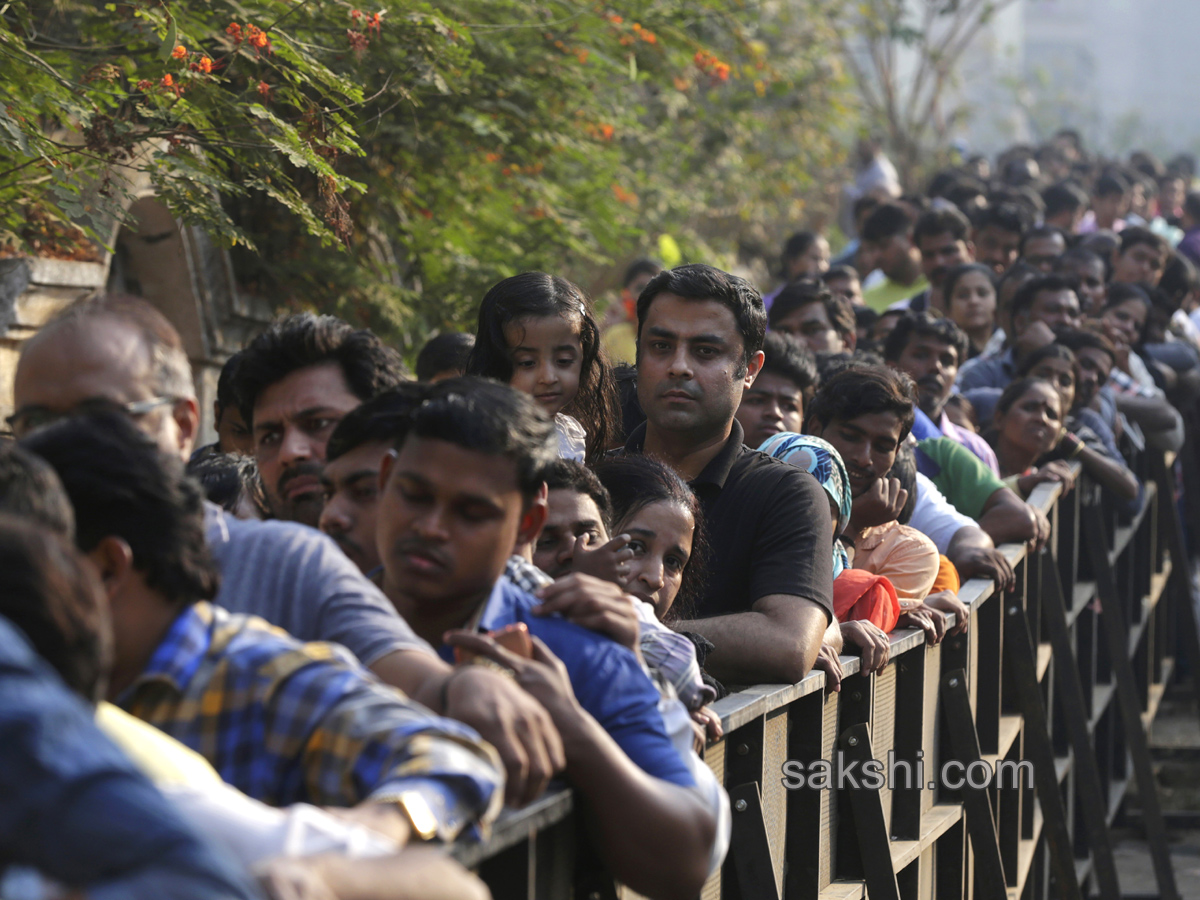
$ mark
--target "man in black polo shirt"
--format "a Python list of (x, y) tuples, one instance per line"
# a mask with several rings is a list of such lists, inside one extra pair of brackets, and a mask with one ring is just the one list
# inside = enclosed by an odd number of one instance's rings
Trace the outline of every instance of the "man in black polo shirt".
[(689, 265), (660, 273), (646, 286), (638, 300), (638, 398), (648, 420), (631, 433), (624, 452), (649, 454), (672, 466), (689, 483), (702, 503), (709, 545), (707, 588), (692, 620), (673, 623), (679, 630), (699, 633), (716, 645), (705, 664), (715, 677), (728, 683), (796, 682), (809, 672), (832, 614), (831, 517), (825, 493), (809, 474), (744, 446), (742, 428), (734, 418), (744, 390), (752, 385), (762, 366), (766, 316), (760, 295), (747, 281), (705, 265)]

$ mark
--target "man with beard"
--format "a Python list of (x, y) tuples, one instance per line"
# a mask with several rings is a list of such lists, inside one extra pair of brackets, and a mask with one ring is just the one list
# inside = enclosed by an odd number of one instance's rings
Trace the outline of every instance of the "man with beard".
[(917, 312), (931, 310), (946, 310), (942, 287), (947, 273), (951, 268), (974, 261), (974, 246), (968, 238), (970, 224), (964, 215), (955, 208), (947, 208), (926, 211), (917, 221), (913, 231), (913, 240), (921, 255), (921, 271), (929, 283), (928, 289), (894, 306)]
[(274, 323), (244, 350), (235, 376), (235, 390), (242, 413), (253, 437), (254, 453), (274, 517), (317, 527), (324, 500), (321, 478), (329, 436), (342, 417), (365, 401), (403, 382), (403, 367), (399, 356), (368, 330), (356, 330), (336, 317), (300, 313)]
[(670, 466), (691, 486), (702, 505), (711, 548), (706, 591), (697, 604), (696, 619), (676, 622), (677, 629), (702, 635), (715, 646), (705, 665), (715, 678), (732, 683), (797, 682), (811, 669), (832, 614), (832, 561), (828, 549), (832, 527), (827, 496), (811, 474), (744, 446), (744, 432), (734, 413), (762, 369), (766, 314), (759, 294), (748, 282), (707, 265), (688, 265), (659, 273), (639, 296), (638, 398), (648, 420), (630, 434), (623, 452), (648, 454)]
[[(455, 675), (408, 626), (386, 599), (325, 535), (292, 522), (240, 520), (206, 504), (206, 538), (221, 573), (216, 603), (232, 612), (255, 614), (303, 641), (327, 641), (343, 645), (384, 682), (392, 684), (433, 710), (471, 725), (500, 752), (507, 771), (506, 800), (518, 806), (537, 798), (561, 763), (561, 741), (544, 709), (506, 678), (483, 669)], [(179, 335), (165, 317), (142, 299), (109, 294), (80, 301), (60, 313), (22, 346), (14, 381), (15, 412), (8, 421), (18, 439), (63, 416), (92, 411), (115, 411), (131, 419), (165, 451), (189, 459), (199, 427), (199, 415), (190, 366)]]

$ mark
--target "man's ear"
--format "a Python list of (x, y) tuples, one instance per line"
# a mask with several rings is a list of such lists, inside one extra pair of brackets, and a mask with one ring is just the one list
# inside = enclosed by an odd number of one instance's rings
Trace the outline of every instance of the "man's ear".
[(185, 462), (189, 459), (193, 450), (200, 426), (200, 418), (197, 401), (192, 397), (176, 399), (172, 414), (178, 430), (178, 441), (180, 454)]
[(110, 602), (119, 594), (133, 572), (133, 557), (131, 548), (124, 540), (116, 536), (109, 536), (100, 540), (94, 548), (86, 555), (96, 568)]
[(851, 330), (850, 332), (842, 336), (843, 342), (847, 348), (847, 352), (853, 353), (856, 348), (858, 337), (856, 330)]
[(378, 487), (381, 493), (385, 486), (393, 469), (398, 456), (398, 451), (395, 449), (389, 449), (382, 457), (378, 483)]
[(751, 356), (747, 364), (747, 368), (743, 387), (746, 389), (752, 386), (762, 368), (765, 358), (765, 353), (760, 350)]
[(967, 263), (971, 263), (975, 262), (975, 246), (972, 240), (968, 239), (964, 241), (965, 246)]
[(516, 546), (521, 546), (534, 542), (540, 533), (548, 517), (548, 486), (544, 481), (539, 490), (529, 501), (522, 515), (516, 542)]

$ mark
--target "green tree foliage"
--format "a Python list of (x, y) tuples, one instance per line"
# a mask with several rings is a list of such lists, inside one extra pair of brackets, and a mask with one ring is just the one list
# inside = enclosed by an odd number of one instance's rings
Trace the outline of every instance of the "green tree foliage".
[(692, 258), (725, 259), (766, 240), (772, 253), (784, 230), (820, 210), (832, 193), (843, 138), (855, 115), (836, 52), (841, 0), (735, 3), (719, 0), (630, 0), (596, 3), (549, 0), (376, 1), (361, 9), (346, 0), (0, 0), (0, 243), (23, 252), (76, 253), (81, 243), (71, 224), (102, 245), (110, 240), (134, 185), (146, 180), (182, 221), (202, 225), (231, 248), (241, 285), (283, 306), (330, 309), (385, 330), (410, 348), (434, 328), (468, 325), (481, 292), (499, 278), (531, 267), (585, 274), (635, 253), (650, 237), (669, 231)]

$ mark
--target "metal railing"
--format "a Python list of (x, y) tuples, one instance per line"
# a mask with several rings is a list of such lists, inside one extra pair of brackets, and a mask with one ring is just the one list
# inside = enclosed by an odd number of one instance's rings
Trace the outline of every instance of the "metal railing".
[[(1136, 780), (1162, 897), (1176, 896), (1148, 757), (1145, 726), (1153, 718), (1175, 664), (1175, 641), (1194, 625), (1169, 461), (1155, 456), (1138, 462), (1146, 487), (1142, 510), (1126, 521), (1110, 510), (1098, 487), (1081, 478), (1065, 497), (1057, 485), (1040, 485), (1030, 498), (1052, 521), (1052, 540), (1036, 554), (1017, 544), (1001, 547), (1017, 574), (1016, 590), (1001, 594), (990, 581), (970, 580), (959, 591), (971, 617), (969, 631), (930, 647), (919, 630), (895, 631), (888, 666), (874, 677), (860, 673), (858, 656), (842, 657), (845, 676), (839, 693), (826, 693), (824, 673), (816, 672), (794, 685), (763, 684), (739, 691), (715, 703), (726, 736), (707, 747), (705, 760), (730, 793), (734, 820), (729, 859), (703, 890), (705, 900), (891, 898), (1039, 898), (1119, 895), (1108, 831), (1129, 782)], [(455, 856), (480, 872), (497, 899), (633, 896), (604, 875), (579, 827), (570, 791), (560, 788), (523, 811), (503, 814), (487, 844), (455, 847)], [(1018, 783), (951, 789), (937, 776), (944, 762), (1030, 763)], [(844, 763), (890, 759), (898, 776), (924, 769), (921, 783), (889, 783), (881, 788), (837, 782), (838, 751)], [(829, 788), (785, 788), (784, 762), (794, 761), (810, 771), (818, 759), (835, 763)]]

